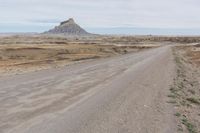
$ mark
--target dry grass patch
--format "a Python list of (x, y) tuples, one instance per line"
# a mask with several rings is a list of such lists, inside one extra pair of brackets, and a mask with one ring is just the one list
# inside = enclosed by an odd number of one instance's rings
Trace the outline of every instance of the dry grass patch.
[(187, 52), (192, 52), (193, 47), (191, 46), (180, 46), (182, 47), (177, 47), (173, 49), (176, 64), (177, 74), (176, 78), (174, 80), (174, 85), (170, 88), (171, 93), (169, 96), (171, 100), (177, 101), (173, 104), (176, 108), (177, 113), (176, 114), (177, 118), (179, 121), (178, 132), (182, 132), (195, 133), (200, 132), (200, 120), (199, 113), (198, 113), (200, 109), (200, 98), (199, 100), (200, 94), (200, 83), (199, 78), (200, 80), (200, 74), (199, 67), (200, 66), (196, 65), (196, 60), (193, 60), (192, 56), (190, 56), (195, 54), (189, 53)]
[(137, 52), (141, 50), (150, 48), (153, 46), (135, 45), (122, 45), (118, 46), (115, 44), (103, 45), (104, 41), (92, 39), (82, 39), (72, 38), (68, 39), (60, 37), (35, 36), (28, 37), (27, 36), (15, 36), (11, 37), (5, 37), (0, 39), (0, 73), (4, 72), (5, 73), (20, 73), (24, 71), (31, 71), (45, 69), (49, 68), (56, 67), (64, 66), (70, 63), (84, 60), (102, 58), (109, 57), (117, 55), (120, 55), (132, 52)]

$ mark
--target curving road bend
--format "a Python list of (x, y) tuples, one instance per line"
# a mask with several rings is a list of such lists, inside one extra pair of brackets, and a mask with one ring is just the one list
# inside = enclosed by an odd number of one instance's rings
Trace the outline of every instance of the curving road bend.
[(177, 131), (175, 121), (173, 107), (167, 103), (168, 99), (169, 87), (173, 81), (174, 71), (174, 64), (170, 45), (163, 47), (157, 48), (135, 53), (105, 59), (101, 59), (93, 61), (88, 61), (64, 67), (65, 68), (38, 71), (21, 75), (17, 75), (0, 78), (0, 132), (3, 133), (172, 133)]

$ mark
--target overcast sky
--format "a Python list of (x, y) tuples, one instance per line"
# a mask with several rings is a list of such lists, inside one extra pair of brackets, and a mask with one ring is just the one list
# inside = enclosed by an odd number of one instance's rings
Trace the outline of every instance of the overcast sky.
[(149, 28), (174, 28), (191, 29), (200, 28), (200, 0), (0, 0), (0, 32), (21, 31), (40, 31), (45, 30), (51, 27), (57, 25), (61, 21), (65, 20), (72, 17), (82, 26), (85, 28), (96, 28), (119, 27)]

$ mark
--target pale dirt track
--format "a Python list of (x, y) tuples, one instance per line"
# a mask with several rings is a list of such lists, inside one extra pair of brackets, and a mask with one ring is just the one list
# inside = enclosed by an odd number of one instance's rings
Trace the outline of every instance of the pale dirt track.
[(0, 132), (3, 133), (175, 133), (177, 130), (174, 116), (173, 107), (169, 104), (167, 96), (169, 92), (169, 87), (173, 80), (174, 72), (174, 64), (170, 46), (166, 46), (159, 48), (153, 49), (137, 53), (93, 61), (88, 61), (58, 69), (44, 70), (26, 74), (0, 78)]

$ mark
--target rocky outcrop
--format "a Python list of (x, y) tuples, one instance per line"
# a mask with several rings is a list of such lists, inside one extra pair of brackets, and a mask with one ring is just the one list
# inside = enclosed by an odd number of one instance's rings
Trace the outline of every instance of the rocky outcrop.
[(86, 36), (91, 34), (89, 33), (82, 28), (77, 24), (75, 22), (71, 17), (69, 20), (61, 22), (59, 26), (57, 26), (54, 28), (44, 33), (47, 34), (59, 34), (77, 36)]

